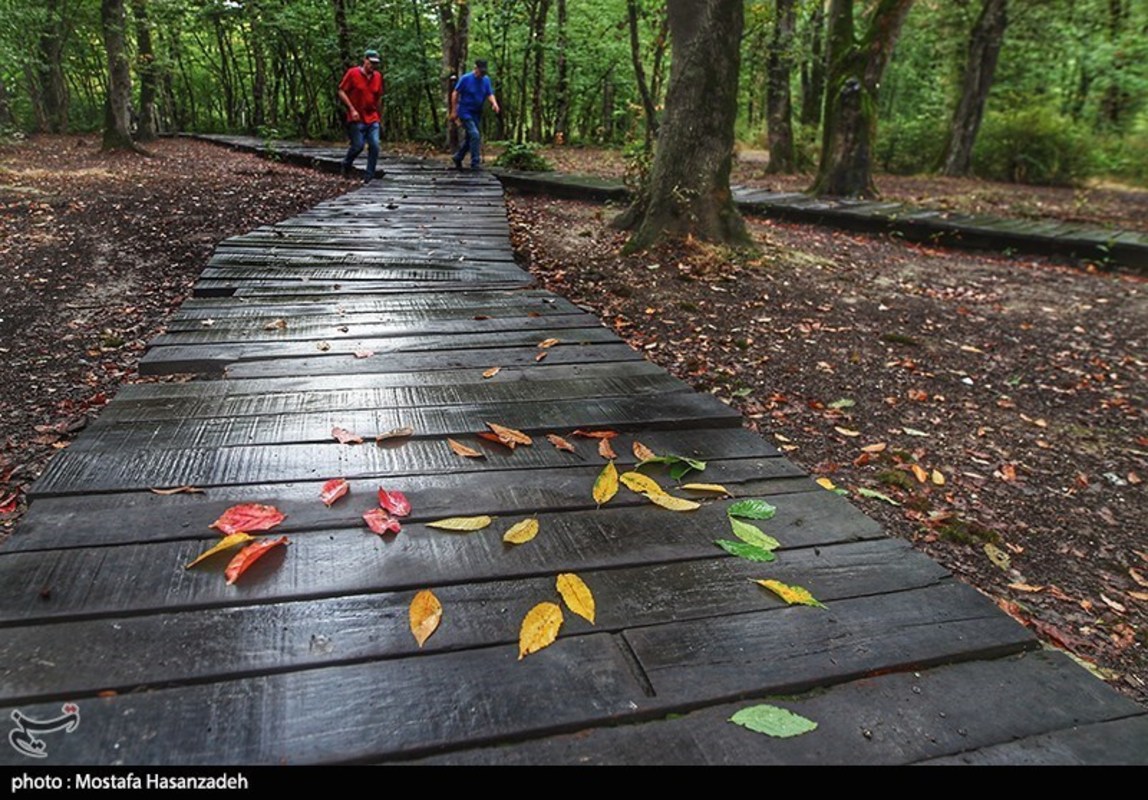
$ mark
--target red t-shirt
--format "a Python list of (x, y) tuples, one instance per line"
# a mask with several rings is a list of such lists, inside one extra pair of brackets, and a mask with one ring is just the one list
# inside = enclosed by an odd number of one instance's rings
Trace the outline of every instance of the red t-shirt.
[[(362, 122), (368, 124), (381, 121), (378, 111), (379, 102), (384, 90), (384, 82), (381, 72), (375, 69), (368, 78), (361, 65), (349, 69), (342, 78), (339, 87), (347, 95), (355, 109), (359, 112)], [(349, 110), (347, 116), (347, 121), (351, 121)]]

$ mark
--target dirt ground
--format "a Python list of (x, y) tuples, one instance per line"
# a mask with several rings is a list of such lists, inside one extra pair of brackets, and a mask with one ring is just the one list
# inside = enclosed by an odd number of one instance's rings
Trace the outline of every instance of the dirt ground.
[(44, 137), (0, 146), (0, 275), (0, 354), (8, 377), (0, 410), (0, 542), (24, 508), (24, 491), (53, 453), (65, 446), (125, 380), (132, 379), (145, 346), (188, 292), (219, 240), (295, 214), (354, 185), (316, 171), (290, 167), (189, 140), (166, 139), (147, 146), (153, 157), (100, 153), (98, 137)]
[(752, 425), (804, 468), (848, 493), (854, 503), (991, 597), (1047, 641), (1097, 665), (1099, 673), (1140, 702), (1148, 702), (1148, 496), (1148, 429), (1145, 425), (1148, 361), (1148, 283), (1131, 275), (1094, 274), (1036, 259), (1010, 259), (935, 249), (808, 226), (750, 221), (760, 253), (746, 256), (690, 244), (627, 257), (619, 254), (625, 238), (606, 225), (612, 212), (604, 206), (517, 196), (511, 202), (512, 233), (518, 252), (547, 287), (593, 309), (627, 340), (674, 374), (742, 411)]

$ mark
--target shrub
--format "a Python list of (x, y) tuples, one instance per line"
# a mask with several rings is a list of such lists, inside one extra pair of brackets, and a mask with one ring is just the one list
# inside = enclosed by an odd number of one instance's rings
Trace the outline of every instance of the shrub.
[(1086, 131), (1077, 124), (1047, 108), (1034, 107), (987, 114), (974, 149), (973, 168), (975, 173), (983, 178), (1039, 185), (1076, 185), (1093, 171), (1093, 148)]
[(879, 121), (875, 151), (876, 160), (883, 171), (893, 174), (917, 174), (933, 170), (939, 160), (946, 133), (947, 121), (924, 115)]
[(509, 143), (501, 154), (494, 162), (495, 166), (527, 171), (537, 171), (541, 172), (552, 171), (553, 168), (547, 160), (538, 153), (539, 145), (531, 143)]

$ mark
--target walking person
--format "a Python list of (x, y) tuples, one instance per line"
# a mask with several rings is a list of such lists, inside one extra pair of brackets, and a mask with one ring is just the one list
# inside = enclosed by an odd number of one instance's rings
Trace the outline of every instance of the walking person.
[(487, 61), (480, 59), (475, 61), (475, 69), (459, 79), (451, 95), (450, 120), (454, 123), (464, 125), (465, 136), (460, 148), (452, 157), (456, 169), (461, 169), (464, 158), (469, 151), (471, 170), (481, 169), (480, 133), (479, 126), (486, 99), (490, 98), (491, 106), (496, 114), (501, 114), (500, 107), (492, 89), (491, 81), (487, 73)]
[(346, 123), (350, 144), (342, 165), (342, 175), (352, 174), (354, 160), (362, 152), (365, 143), (368, 148), (368, 159), (364, 183), (368, 183), (381, 174), (376, 172), (380, 146), (380, 126), (384, 87), (383, 75), (379, 69), (380, 57), (376, 50), (370, 49), (365, 51), (362, 65), (348, 69), (339, 84), (338, 98), (347, 108)]

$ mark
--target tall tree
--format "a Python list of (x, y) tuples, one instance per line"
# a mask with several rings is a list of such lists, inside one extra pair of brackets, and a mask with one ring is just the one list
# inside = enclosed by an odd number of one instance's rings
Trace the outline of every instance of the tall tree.
[(658, 118), (653, 93), (645, 72), (640, 43), (639, 32), (639, 13), (638, 0), (626, 0), (630, 44), (631, 60), (644, 113), (645, 125), (645, 140), (647, 148), (651, 147), (658, 130)]
[(823, 44), (825, 27), (825, 4), (823, 0), (819, 0), (815, 4), (807, 28), (808, 41), (807, 56), (803, 61), (800, 75), (801, 95), (801, 123), (807, 125), (816, 125), (821, 119), (826, 68)]
[(68, 129), (69, 92), (63, 69), (64, 50), (69, 29), (61, 0), (44, 0), (44, 21), (38, 44), (38, 57), (34, 73), (33, 97), (37, 112), (37, 130), (63, 134)]
[(792, 124), (791, 79), (794, 51), (793, 47), (796, 18), (796, 0), (775, 0), (775, 17), (767, 64), (766, 108), (768, 141), (770, 155), (767, 169), (769, 173), (792, 173), (795, 169), (795, 154)]
[(740, 59), (740, 41), (744, 23), (743, 0), (694, 0), (690, 2), (670, 2), (667, 9), (671, 39), (671, 70), (665, 110), (648, 186), (640, 193), (633, 209), (617, 221), (622, 225), (632, 223), (637, 229), (628, 246), (632, 249), (643, 248), (665, 238), (691, 235), (705, 240), (747, 245), (751, 242), (732, 198), (729, 182), (733, 151)]
[(340, 65), (344, 70), (353, 63), (350, 28), (347, 19), (347, 0), (332, 0), (336, 34), (336, 40), (340, 61)]
[(983, 116), (984, 109), (994, 76), (1007, 25), (1007, 0), (984, 0), (980, 14), (971, 32), (963, 74), (961, 94), (953, 115), (941, 163), (941, 173), (950, 176), (964, 176), (970, 172), (973, 148)]
[(139, 120), (137, 131), (137, 141), (149, 141), (155, 139), (158, 131), (158, 118), (156, 104), (158, 84), (157, 76), (158, 72), (152, 40), (151, 26), (147, 9), (147, 0), (132, 0), (132, 10), (136, 28), (136, 56), (140, 87)]
[[(450, 96), (455, 84), (467, 67), (467, 54), (469, 38), (469, 24), (470, 4), (465, 0), (438, 0), (437, 4), (439, 15), (442, 58), (442, 89), (446, 110), (450, 109)], [(453, 152), (460, 147), (458, 127), (447, 124), (447, 147)]]
[(542, 142), (544, 138), (543, 123), (543, 99), (545, 64), (545, 40), (546, 26), (551, 0), (538, 0), (531, 26), (531, 48), (533, 52), (533, 78), (531, 104), (531, 117), (530, 140), (534, 142)]
[(131, 81), (126, 46), (125, 29), (126, 25), (124, 0), (101, 0), (101, 28), (107, 56), (107, 85), (105, 101), (105, 122), (103, 136), (103, 149), (135, 149), (131, 136), (130, 125)]
[(566, 0), (557, 0), (556, 12), (557, 16), (557, 58), (556, 69), (557, 73), (555, 94), (556, 100), (554, 129), (556, 133), (556, 141), (559, 133), (564, 141), (569, 134), (570, 102), (570, 92), (567, 53), (569, 42), (567, 26), (568, 22), (567, 5)]
[(872, 177), (872, 153), (877, 127), (877, 97), (879, 85), (913, 0), (874, 0), (863, 17), (863, 28), (858, 37), (853, 0), (829, 0), (827, 45), (828, 71), (823, 122), (822, 148), (818, 172), (812, 191), (820, 195), (869, 197), (877, 194)]
[(5, 128), (13, 125), (15, 120), (11, 110), (11, 105), (10, 98), (7, 86), (2, 77), (0, 77), (0, 128)]

